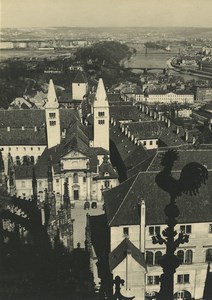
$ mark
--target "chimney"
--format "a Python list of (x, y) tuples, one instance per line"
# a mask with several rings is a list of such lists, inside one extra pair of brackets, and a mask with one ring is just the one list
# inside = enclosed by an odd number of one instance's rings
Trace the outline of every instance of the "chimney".
[(8, 126), (7, 129), (8, 133), (10, 130), (10, 126)]
[(146, 201), (142, 200), (140, 206), (140, 247), (139, 247), (141, 252), (144, 253), (145, 251), (145, 233), (146, 217), (146, 209), (145, 202)]
[(34, 126), (34, 132), (37, 132), (37, 126)]

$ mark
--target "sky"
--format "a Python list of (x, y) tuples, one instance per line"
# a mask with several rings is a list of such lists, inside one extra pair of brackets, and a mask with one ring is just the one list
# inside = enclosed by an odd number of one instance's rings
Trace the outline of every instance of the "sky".
[(113, 26), (128, 27), (171, 26), (204, 27), (212, 27), (212, 0), (0, 0), (1, 23), (1, 27), (11, 27), (15, 28), (26, 27), (52, 27), (56, 26), (85, 27), (115, 27)]

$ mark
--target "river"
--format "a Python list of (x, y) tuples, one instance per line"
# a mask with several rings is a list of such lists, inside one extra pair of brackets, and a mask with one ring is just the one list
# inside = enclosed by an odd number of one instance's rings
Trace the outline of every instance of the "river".
[[(141, 54), (137, 54), (133, 56), (128, 60), (124, 61), (124, 66), (127, 68), (146, 68), (150, 67), (163, 68), (167, 68), (168, 66), (168, 62), (173, 56), (172, 54), (167, 52), (168, 53), (148, 54), (150, 55)], [(170, 75), (177, 75), (182, 77), (185, 81), (194, 79), (197, 80), (207, 80), (209, 79), (200, 76), (194, 75), (184, 74), (177, 72), (173, 70), (170, 70)], [(133, 72), (140, 73), (142, 74), (144, 72), (141, 70), (133, 70)], [(159, 70), (154, 70), (152, 71), (147, 71), (150, 72), (163, 72)]]

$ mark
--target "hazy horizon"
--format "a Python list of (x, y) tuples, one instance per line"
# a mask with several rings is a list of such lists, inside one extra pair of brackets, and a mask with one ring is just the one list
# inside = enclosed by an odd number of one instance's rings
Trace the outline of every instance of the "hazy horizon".
[(180, 0), (176, 1), (170, 0), (90, 0), (35, 0), (0, 0), (1, 8), (1, 28), (35, 28), (64, 27), (95, 28), (132, 27), (136, 28), (145, 27), (182, 27), (205, 28), (212, 28), (212, 23), (211, 13), (212, 11), (212, 0)]

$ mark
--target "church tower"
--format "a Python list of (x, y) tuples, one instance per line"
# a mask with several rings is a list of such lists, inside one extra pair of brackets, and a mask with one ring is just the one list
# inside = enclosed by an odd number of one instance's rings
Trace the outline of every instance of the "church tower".
[(60, 125), (59, 108), (59, 104), (57, 99), (55, 90), (54, 85), (52, 80), (50, 80), (49, 85), (48, 92), (47, 101), (44, 107), (45, 107), (46, 124), (47, 136), (48, 148), (54, 147), (58, 144), (60, 144), (61, 138)]
[(83, 100), (83, 97), (87, 94), (88, 90), (88, 83), (87, 78), (86, 78), (84, 73), (82, 72), (78, 72), (75, 78), (72, 83), (72, 99), (79, 100)]
[(109, 105), (105, 89), (103, 82), (103, 81), (100, 77), (98, 84), (96, 94), (93, 105), (94, 126), (94, 147), (101, 147), (109, 151)]

